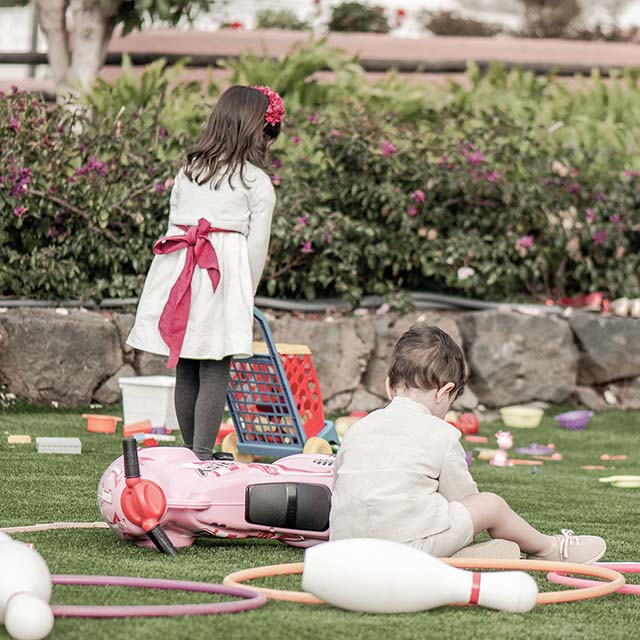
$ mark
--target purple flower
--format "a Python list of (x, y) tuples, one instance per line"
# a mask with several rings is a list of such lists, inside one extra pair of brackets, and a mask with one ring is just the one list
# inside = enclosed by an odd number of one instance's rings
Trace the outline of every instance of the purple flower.
[(310, 241), (306, 241), (301, 243), (301, 252), (305, 254), (309, 254), (314, 253), (314, 250)]
[(45, 122), (45, 118), (43, 117), (38, 117), (34, 122), (36, 126), (40, 126), (41, 125)]
[(601, 246), (607, 240), (608, 236), (608, 231), (605, 229), (600, 229), (593, 234), (592, 239), (593, 243), (597, 246)]
[(607, 200), (607, 196), (606, 194), (602, 192), (598, 192), (597, 196), (596, 196), (598, 201), (603, 202)]
[(315, 124), (320, 121), (320, 116), (318, 113), (314, 113), (316, 114), (313, 114), (308, 117), (308, 121), (313, 124)]
[(389, 157), (397, 152), (397, 147), (391, 142), (387, 140), (383, 140), (381, 144), (381, 148), (383, 157)]
[(282, 161), (278, 158), (273, 158), (272, 162), (272, 166), (277, 169), (280, 169), (283, 165)]
[(406, 211), (407, 215), (410, 217), (415, 217), (417, 214), (417, 208), (413, 206), (409, 206)]
[(21, 124), (19, 119), (17, 115), (14, 115), (11, 120), (10, 127), (17, 133), (19, 132), (21, 128)]
[(517, 243), (517, 247), (520, 248), (531, 248), (534, 244), (534, 236), (532, 235), (525, 235), (518, 239)]
[(473, 151), (467, 155), (467, 160), (470, 165), (476, 166), (484, 162), (485, 158), (481, 151)]
[(154, 192), (158, 194), (163, 194), (165, 191), (165, 187), (163, 183), (156, 183), (154, 186)]
[(417, 189), (411, 194), (411, 198), (417, 203), (424, 203), (426, 199), (426, 195), (424, 191)]
[(14, 95), (18, 93), (18, 87), (16, 85), (12, 85), (11, 87), (11, 91)]
[(574, 195), (578, 195), (580, 190), (580, 187), (578, 183), (574, 182), (567, 187), (568, 191)]
[(593, 209), (589, 208), (587, 208), (585, 214), (587, 221), (591, 222), (595, 220), (596, 215)]
[(23, 112), (25, 109), (26, 108), (24, 99), (20, 99), (17, 104), (18, 108), (19, 111)]
[(495, 169), (487, 173), (485, 177), (487, 181), (492, 183), (498, 181), (501, 177), (501, 176), (498, 170)]
[(291, 138), (292, 143), (297, 146), (298, 145), (301, 143), (301, 139), (300, 136), (296, 135), (292, 135)]
[(616, 214), (612, 214), (609, 218), (610, 222), (611, 222), (614, 224), (618, 225), (621, 223), (621, 219), (620, 215)]
[(332, 235), (327, 232), (325, 232), (323, 236), (323, 240), (325, 243), (326, 244), (331, 244), (332, 240)]
[(305, 214), (306, 215), (301, 216), (297, 218), (297, 223), (302, 226), (306, 226), (309, 222), (309, 216)]
[(21, 217), (27, 210), (27, 208), (23, 206), (16, 206), (13, 211), (14, 215), (18, 217)]
[(281, 184), (282, 180), (282, 178), (279, 174), (275, 174), (272, 178), (272, 183), (277, 186)]

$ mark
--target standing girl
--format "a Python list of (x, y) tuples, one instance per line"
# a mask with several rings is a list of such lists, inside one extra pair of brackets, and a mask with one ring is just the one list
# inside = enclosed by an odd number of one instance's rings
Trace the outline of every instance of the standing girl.
[(155, 243), (153, 259), (138, 306), (135, 322), (127, 343), (136, 349), (169, 356), (167, 367), (176, 366), (175, 407), (184, 443), (201, 459), (210, 459), (223, 414), (231, 357), (249, 357), (252, 353), (253, 317), (254, 298), (266, 260), (275, 195), (266, 165), (267, 146), (279, 136), (284, 109), (280, 96), (268, 87), (232, 86), (221, 95), (209, 118), (204, 132), (185, 160), (174, 181), (170, 199), (169, 227), (166, 236)]

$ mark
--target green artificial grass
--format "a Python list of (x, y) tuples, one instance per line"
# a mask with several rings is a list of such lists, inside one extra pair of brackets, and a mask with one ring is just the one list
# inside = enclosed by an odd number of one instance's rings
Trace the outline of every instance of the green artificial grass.
[[(113, 621), (58, 619), (51, 637), (66, 640), (112, 638), (158, 639), (173, 638), (262, 638), (266, 637), (323, 639), (504, 638), (555, 638), (605, 639), (633, 637), (640, 622), (640, 601), (636, 596), (618, 595), (584, 602), (538, 607), (528, 614), (514, 615), (477, 608), (462, 609), (450, 607), (409, 615), (368, 615), (345, 612), (327, 606), (317, 607), (270, 601), (262, 610), (223, 616), (117, 620)], [(602, 535), (609, 545), (605, 560), (640, 560), (638, 533), (639, 491), (618, 489), (597, 482), (598, 477), (614, 474), (640, 474), (640, 414), (614, 412), (595, 416), (584, 433), (561, 430), (550, 417), (558, 411), (550, 410), (538, 430), (513, 430), (516, 448), (534, 442), (554, 442), (564, 457), (564, 462), (546, 462), (534, 473), (532, 467), (496, 468), (475, 460), (472, 470), (481, 490), (498, 492), (521, 514), (544, 532), (558, 533), (561, 528)], [(20, 406), (0, 413), (0, 527), (55, 521), (99, 521), (95, 490), (103, 470), (122, 452), (119, 436), (87, 433), (80, 411), (39, 409)], [(272, 541), (252, 540), (243, 541), (207, 540), (181, 552), (178, 559), (162, 556), (154, 550), (138, 548), (115, 537), (108, 529), (60, 531), (15, 535), (18, 540), (31, 541), (48, 562), (51, 572), (125, 575), (220, 582), (229, 572), (253, 566), (301, 561), (304, 552)], [(113, 588), (54, 587), (53, 603), (115, 604), (209, 602), (209, 595)], [(35, 436), (80, 436), (83, 448), (82, 455), (43, 455), (35, 451)], [(255, 583), (296, 590), (301, 585), (298, 577), (268, 579)], [(7, 445), (7, 434), (31, 434), (33, 445)], [(625, 462), (600, 463), (601, 453), (630, 455)], [(611, 468), (605, 471), (584, 471), (580, 465), (603, 464)], [(483, 425), (480, 433), (492, 437), (500, 425)], [(562, 587), (548, 584), (542, 575), (536, 578), (544, 591)], [(8, 637), (0, 627), (0, 638)]]

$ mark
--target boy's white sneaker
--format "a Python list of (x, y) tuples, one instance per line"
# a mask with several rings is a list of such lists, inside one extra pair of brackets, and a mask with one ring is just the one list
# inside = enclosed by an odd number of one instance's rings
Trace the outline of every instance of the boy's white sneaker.
[(528, 555), (527, 559), (537, 560), (571, 562), (586, 564), (596, 562), (606, 553), (606, 544), (604, 540), (598, 536), (584, 535), (575, 535), (573, 531), (566, 529), (561, 529), (561, 535), (556, 535), (557, 545), (557, 549), (551, 553), (546, 555)]

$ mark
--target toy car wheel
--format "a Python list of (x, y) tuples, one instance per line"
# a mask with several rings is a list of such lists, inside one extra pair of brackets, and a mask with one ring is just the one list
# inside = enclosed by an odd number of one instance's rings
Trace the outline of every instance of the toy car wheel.
[(248, 463), (253, 462), (253, 456), (249, 454), (243, 454), (239, 453), (237, 445), (238, 440), (235, 432), (229, 434), (222, 440), (221, 447), (221, 452), (232, 454), (236, 462)]
[(329, 442), (323, 438), (317, 437), (310, 437), (306, 442), (303, 448), (303, 453), (326, 454), (333, 454), (332, 448)]

